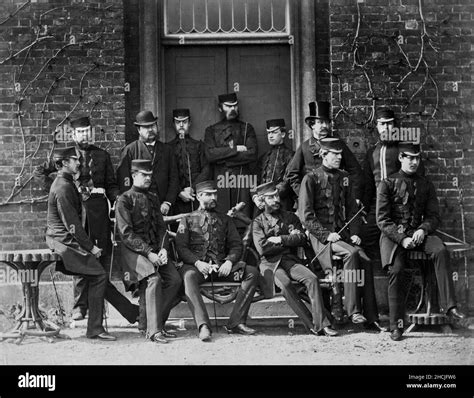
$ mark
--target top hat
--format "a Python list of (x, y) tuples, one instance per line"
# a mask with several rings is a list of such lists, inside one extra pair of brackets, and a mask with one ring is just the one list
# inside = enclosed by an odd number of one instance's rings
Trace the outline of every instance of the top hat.
[(307, 124), (309, 120), (316, 119), (325, 119), (329, 121), (330, 121), (330, 103), (325, 101), (316, 101), (314, 102), (310, 102), (309, 105), (309, 116), (305, 117), (305, 121)]
[(343, 149), (342, 146), (342, 142), (339, 138), (335, 138), (331, 137), (333, 138), (325, 138), (320, 140), (321, 149), (336, 153), (342, 153)]
[(284, 119), (273, 119), (271, 120), (267, 120), (266, 123), (266, 128), (267, 132), (271, 132), (285, 127), (285, 123)]
[(173, 119), (178, 121), (182, 121), (187, 119), (190, 118), (190, 110), (186, 108), (182, 108), (184, 109), (174, 109), (173, 112)]
[(387, 107), (379, 107), (381, 108), (377, 108), (375, 118), (377, 122), (387, 122), (394, 121), (395, 117), (393, 110)]
[(414, 156), (419, 156), (421, 152), (420, 145), (412, 142), (406, 141), (402, 141), (404, 142), (399, 142), (398, 147), (399, 153), (403, 153), (407, 155)]
[(78, 159), (78, 158), (75, 146), (69, 146), (71, 147), (59, 148), (54, 150), (53, 157), (54, 160), (61, 160), (71, 158)]
[(277, 188), (273, 182), (268, 182), (259, 185), (255, 188), (256, 194), (259, 195), (267, 196), (274, 195), (279, 192)]
[(217, 192), (217, 187), (215, 181), (211, 180), (207, 180), (209, 181), (204, 181), (196, 184), (196, 193), (203, 192), (213, 193)]
[(224, 104), (228, 106), (230, 106), (237, 105), (238, 101), (237, 96), (235, 92), (232, 92), (234, 93), (230, 93), (221, 95), (218, 96), (218, 100), (219, 104)]
[(133, 159), (131, 163), (131, 171), (138, 171), (144, 174), (145, 174), (149, 175), (153, 173), (152, 168), (152, 162), (151, 160), (139, 159)]
[(70, 124), (72, 128), (82, 128), (87, 127), (91, 125), (89, 117), (85, 116), (81, 116), (83, 117), (79, 117), (73, 120), (71, 120)]
[(156, 123), (159, 117), (155, 117), (151, 111), (146, 110), (139, 112), (136, 116), (136, 121), (133, 123), (138, 126), (148, 126)]

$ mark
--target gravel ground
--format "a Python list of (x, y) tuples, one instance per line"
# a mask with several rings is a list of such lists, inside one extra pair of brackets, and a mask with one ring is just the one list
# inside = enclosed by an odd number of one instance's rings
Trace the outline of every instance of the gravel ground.
[[(471, 317), (470, 326), (457, 329), (451, 334), (442, 334), (438, 327), (424, 328), (410, 334), (400, 342), (392, 342), (388, 333), (373, 333), (355, 329), (348, 325), (343, 328), (340, 336), (333, 338), (306, 334), (304, 328), (298, 324), (293, 330), (283, 326), (260, 326), (253, 324), (258, 330), (258, 334), (254, 336), (228, 335), (220, 328), (218, 333), (214, 333), (212, 342), (204, 343), (198, 339), (196, 329), (178, 330), (178, 338), (171, 340), (169, 344), (154, 344), (142, 338), (135, 327), (111, 327), (109, 331), (118, 337), (117, 342), (103, 342), (85, 338), (85, 328), (64, 328), (61, 332), (71, 338), (70, 340), (56, 339), (53, 344), (36, 337), (28, 337), (19, 345), (6, 342), (0, 343), (0, 365), (218, 365), (222, 364), (249, 365), (451, 365), (474, 365), (473, 351), (474, 323)], [(11, 320), (0, 315), (0, 330), (6, 330), (11, 324)]]

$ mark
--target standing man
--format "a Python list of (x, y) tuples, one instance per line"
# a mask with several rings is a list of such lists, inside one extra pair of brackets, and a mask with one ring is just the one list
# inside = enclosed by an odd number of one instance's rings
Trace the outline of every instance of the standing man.
[(158, 132), (157, 119), (151, 111), (146, 110), (138, 113), (134, 123), (137, 127), (139, 135), (137, 140), (127, 145), (122, 151), (117, 171), (117, 178), (121, 194), (132, 186), (131, 169), (131, 164), (132, 160), (137, 159), (151, 160), (153, 169), (152, 182), (150, 187), (150, 191), (158, 195), (161, 205), (161, 211), (163, 215), (167, 215), (174, 204), (179, 190), (178, 171), (174, 155), (170, 146), (157, 140)]
[[(255, 173), (251, 173), (251, 168), (257, 164), (257, 140), (253, 125), (239, 120), (239, 109), (237, 95), (233, 93), (218, 96), (219, 110), (225, 117), (219, 122), (206, 128), (204, 141), (206, 149), (206, 155), (212, 169), (212, 178), (217, 182), (219, 201), (217, 208), (219, 212), (225, 213), (241, 201), (247, 204), (243, 211), (247, 217), (251, 217), (251, 202), (250, 189), (257, 185)], [(245, 228), (244, 224), (236, 219), (237, 228)]]
[(116, 213), (117, 224), (121, 239), (121, 250), (123, 265), (128, 271), (129, 278), (131, 283), (139, 283), (140, 299), (140, 312), (146, 312), (146, 337), (157, 343), (167, 343), (166, 337), (177, 337), (173, 333), (166, 331), (164, 327), (181, 285), (181, 278), (175, 267), (168, 260), (167, 251), (169, 244), (166, 228), (160, 209), (160, 203), (157, 195), (149, 190), (152, 180), (152, 166), (150, 160), (132, 160), (131, 168), (133, 181), (133, 186), (118, 198)]
[[(363, 175), (364, 187), (362, 196), (362, 200), (367, 223), (362, 225), (361, 232), (362, 244), (371, 259), (379, 258), (380, 254), (379, 240), (380, 236), (380, 231), (378, 227), (375, 214), (376, 206), (376, 193), (379, 183), (384, 179), (400, 170), (400, 163), (398, 159), (399, 153), (398, 147), (400, 140), (393, 137), (392, 133), (396, 123), (394, 111), (387, 107), (381, 107), (376, 109), (376, 126), (379, 137), (378, 142), (368, 150), (363, 165)], [(422, 162), (416, 172), (420, 175), (424, 175), (424, 167)]]
[(388, 290), (391, 337), (394, 341), (401, 340), (404, 329), (405, 307), (405, 293), (403, 289), (402, 277), (406, 262), (407, 251), (415, 248), (426, 253), (433, 261), (439, 293), (440, 305), (447, 315), (457, 319), (464, 319), (465, 315), (457, 311), (455, 294), (450, 267), (449, 254), (441, 239), (433, 234), (439, 225), (439, 214), (438, 201), (433, 184), (426, 178), (416, 173), (420, 163), (420, 145), (409, 142), (400, 142), (398, 147), (399, 154), (398, 158), (402, 169), (381, 181), (377, 190), (377, 206), (376, 211), (377, 223), (381, 231), (380, 244), (382, 267), (388, 267), (389, 282)]
[[(89, 117), (84, 116), (71, 120), (76, 155), (80, 162), (78, 170), (74, 177), (75, 184), (81, 196), (82, 202), (81, 223), (92, 242), (104, 251), (99, 260), (105, 270), (110, 271), (111, 254), (113, 249), (111, 241), (111, 224), (109, 216), (109, 204), (114, 204), (119, 192), (110, 156), (106, 151), (92, 144), (94, 140), (93, 132)], [(72, 320), (83, 320), (87, 314), (88, 279), (76, 275), (73, 279), (74, 287), (74, 303)], [(117, 309), (130, 323), (135, 323), (138, 312), (138, 307), (130, 303), (115, 287), (109, 280), (107, 289), (110, 295), (115, 295), (114, 302), (120, 303)], [(54, 164), (51, 164), (48, 169), (42, 171), (46, 181), (50, 179), (51, 172), (55, 170)]]
[(82, 225), (81, 219), (82, 205), (80, 195), (74, 182), (74, 175), (78, 174), (80, 164), (75, 147), (62, 148), (54, 151), (54, 161), (59, 172), (51, 187), (48, 199), (46, 242), (49, 248), (60, 255), (63, 263), (57, 263), (58, 268), (62, 266), (61, 272), (71, 275), (80, 275), (88, 282), (87, 299), (87, 305), (89, 313), (86, 336), (90, 338), (96, 338), (112, 341), (117, 339), (105, 331), (102, 325), (104, 309), (104, 298), (107, 294), (107, 283), (108, 279), (106, 271), (98, 260), (103, 250), (95, 245), (87, 234)]
[[(305, 176), (301, 184), (298, 208), (299, 218), (310, 234), (310, 240), (315, 254), (321, 253), (319, 260), (321, 266), (325, 272), (334, 272), (332, 267), (332, 253), (342, 257), (343, 264), (345, 307), (348, 316), (353, 324), (362, 324), (371, 329), (383, 331), (378, 322), (378, 311), (376, 302), (372, 269), (368, 258), (359, 246), (361, 242), (359, 235), (361, 220), (357, 216), (345, 230), (339, 233), (342, 228), (358, 211), (358, 207), (354, 197), (352, 183), (348, 173), (339, 169), (343, 154), (343, 146), (342, 141), (336, 138), (325, 138), (320, 141), (321, 149), (322, 166)], [(362, 314), (362, 305), (358, 287), (362, 287), (365, 317)]]
[[(271, 289), (272, 293), (270, 297), (274, 295), (274, 284), (279, 287), (290, 306), (302, 320), (307, 330), (316, 335), (336, 336), (338, 333), (330, 327), (330, 322), (325, 314), (321, 290), (317, 276), (305, 266), (301, 264), (296, 252), (297, 247), (302, 247), (306, 245), (306, 237), (298, 217), (293, 213), (280, 209), (280, 201), (279, 192), (274, 183), (269, 182), (257, 186), (257, 194), (263, 198), (265, 205), (265, 210), (253, 222), (252, 228), (253, 232), (253, 242), (261, 258), (260, 271), (266, 281), (266, 287)], [(311, 302), (311, 312), (306, 306), (301, 299), (291, 281), (296, 281), (304, 285)]]
[[(217, 188), (214, 181), (206, 181), (196, 184), (197, 199), (200, 205), (198, 210), (181, 219), (176, 238), (177, 251), (184, 263), (180, 270), (183, 278), (186, 298), (191, 310), (199, 332), (199, 338), (203, 341), (210, 341), (211, 337), (210, 321), (201, 295), (199, 286), (207, 280), (220, 280), (235, 281), (239, 272), (234, 270), (239, 261), (242, 251), (242, 242), (232, 219), (228, 216), (216, 211), (217, 199)], [(247, 265), (241, 277), (242, 282), (236, 297), (234, 306), (226, 327), (227, 333), (238, 333), (246, 335), (251, 335), (257, 332), (245, 324), (250, 306), (256, 289), (258, 278), (258, 270), (254, 267)]]
[[(296, 151), (295, 155), (288, 165), (285, 178), (291, 186), (295, 194), (299, 197), (299, 192), (302, 179), (308, 173), (321, 166), (321, 160), (318, 155), (321, 148), (320, 140), (327, 137), (331, 137), (330, 118), (330, 106), (329, 102), (319, 101), (309, 103), (310, 115), (305, 118), (305, 122), (312, 131), (312, 136), (301, 144)], [(341, 140), (341, 145), (343, 153), (342, 158), (341, 169), (348, 171), (353, 187), (355, 197), (358, 201), (361, 197), (361, 168), (357, 160), (345, 143)]]
[(204, 145), (202, 141), (198, 141), (190, 137), (191, 118), (189, 109), (175, 109), (173, 112), (173, 126), (177, 137), (168, 144), (173, 148), (173, 153), (177, 161), (179, 185), (179, 193), (173, 211), (177, 214), (193, 212), (199, 205), (195, 202), (195, 184), (210, 179), (210, 168), (206, 159)]
[[(294, 151), (286, 147), (284, 140), (286, 134), (285, 119), (274, 119), (266, 121), (267, 138), (271, 148), (259, 158), (258, 165), (258, 184), (273, 182), (276, 186), (278, 190), (282, 209), (292, 212), (294, 203), (292, 189), (284, 177), (287, 166), (293, 157)], [(260, 209), (264, 208), (263, 199), (258, 200), (258, 195), (254, 195), (253, 200)]]

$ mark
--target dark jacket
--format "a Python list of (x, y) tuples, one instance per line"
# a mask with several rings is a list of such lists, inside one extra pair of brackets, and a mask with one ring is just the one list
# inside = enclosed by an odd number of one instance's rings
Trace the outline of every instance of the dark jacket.
[[(321, 147), (318, 141), (313, 136), (311, 138), (303, 142), (298, 148), (293, 158), (288, 165), (285, 177), (292, 188), (296, 195), (299, 195), (300, 186), (304, 176), (322, 165), (322, 160), (318, 154)], [(343, 141), (342, 143), (343, 151), (341, 164), (340, 168), (348, 172), (352, 181), (355, 198), (360, 199), (362, 194), (361, 190), (362, 182), (362, 174), (360, 165), (354, 155)]]
[(51, 186), (48, 199), (46, 241), (50, 249), (59, 254), (62, 258), (64, 267), (61, 271), (72, 274), (99, 275), (105, 272), (101, 265), (91, 252), (94, 245), (82, 226), (81, 219), (81, 211), (82, 207), (80, 195), (74, 183), (72, 175), (64, 173), (60, 171)]
[[(306, 245), (307, 239), (300, 221), (295, 214), (284, 210), (281, 210), (272, 214), (268, 214), (264, 212), (257, 216), (253, 222), (252, 227), (253, 240), (255, 247), (261, 258), (259, 269), (265, 280), (264, 288), (268, 291), (263, 293), (266, 298), (271, 297), (275, 294), (274, 283), (274, 273), (283, 258), (294, 261), (294, 263), (300, 262), (296, 251), (297, 247)], [(281, 244), (275, 244), (268, 241), (268, 238), (274, 236), (280, 236), (282, 240)]]
[(277, 185), (282, 203), (283, 210), (291, 210), (293, 207), (293, 192), (288, 182), (285, 178), (285, 174), (287, 166), (293, 157), (295, 152), (282, 144), (281, 145), (273, 146), (259, 158), (257, 166), (258, 174), (258, 185), (272, 181)]
[[(313, 172), (306, 175), (303, 179), (300, 190), (298, 209), (298, 214), (301, 221), (305, 227), (316, 239), (322, 243), (327, 243), (327, 238), (330, 233), (339, 231), (349, 219), (350, 219), (358, 212), (358, 207), (354, 197), (352, 183), (347, 172), (339, 169), (329, 169), (324, 166), (322, 166)], [(358, 216), (342, 234), (344, 240), (353, 235), (360, 235), (361, 219)]]
[(131, 173), (131, 161), (135, 159), (141, 159), (152, 160), (153, 174), (150, 191), (157, 193), (161, 203), (166, 201), (173, 205), (179, 192), (179, 184), (177, 167), (175, 157), (170, 146), (159, 141), (155, 142), (154, 152), (153, 156), (141, 140), (136, 140), (125, 147), (122, 151), (117, 171), (117, 179), (121, 193), (127, 191), (133, 184)]
[(409, 175), (400, 170), (386, 179), (381, 181), (377, 190), (377, 205), (376, 212), (377, 224), (381, 231), (380, 245), (382, 264), (384, 266), (391, 264), (396, 249), (405, 237), (411, 237), (416, 230), (422, 229), (428, 234), (432, 234), (440, 223), (438, 201), (433, 184), (428, 179), (417, 174)]
[(160, 202), (157, 195), (152, 192), (132, 186), (131, 188), (120, 196), (117, 202), (116, 209), (117, 228), (121, 239), (121, 249), (123, 269), (130, 271), (128, 282), (134, 283), (154, 273), (154, 265), (146, 258), (151, 251), (157, 253), (163, 248), (168, 249), (169, 245), (169, 241), (166, 230), (166, 226), (160, 211)]
[[(363, 190), (361, 199), (367, 213), (371, 210), (375, 211), (375, 203), (377, 187), (382, 179), (384, 179), (400, 170), (401, 165), (398, 159), (399, 152), (398, 149), (398, 142), (391, 142), (383, 143), (379, 141), (368, 150), (362, 166), (363, 180)], [(425, 173), (423, 162), (421, 162), (416, 173), (424, 177)]]
[(176, 239), (176, 248), (179, 256), (184, 263), (194, 265), (197, 260), (209, 262), (211, 259), (214, 264), (220, 265), (229, 259), (234, 264), (239, 261), (242, 251), (242, 242), (232, 219), (228, 216), (218, 212), (199, 209), (181, 219), (177, 232)]

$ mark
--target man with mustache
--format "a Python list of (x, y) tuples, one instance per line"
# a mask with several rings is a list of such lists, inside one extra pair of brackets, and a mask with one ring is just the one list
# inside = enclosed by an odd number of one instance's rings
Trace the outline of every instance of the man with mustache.
[(164, 221), (160, 209), (160, 202), (156, 194), (149, 191), (152, 181), (152, 166), (150, 160), (132, 160), (131, 168), (133, 181), (133, 186), (118, 198), (116, 211), (117, 225), (121, 240), (121, 249), (122, 259), (131, 283), (138, 283), (140, 294), (140, 313), (146, 313), (146, 337), (157, 343), (167, 343), (166, 338), (177, 337), (174, 333), (167, 331), (164, 327), (172, 306), (178, 302), (176, 299), (182, 283), (181, 277), (172, 263), (168, 261), (167, 250), (169, 246), (169, 239)]
[(51, 186), (48, 199), (46, 242), (49, 248), (58, 254), (63, 261), (56, 263), (56, 268), (67, 275), (80, 275), (87, 283), (86, 305), (89, 310), (86, 337), (110, 341), (115, 341), (116, 337), (105, 331), (102, 325), (104, 309), (104, 298), (108, 299), (113, 305), (117, 295), (110, 290), (108, 282), (108, 276), (102, 265), (98, 260), (101, 256), (102, 249), (90, 239), (82, 224), (81, 215), (83, 208), (80, 195), (74, 181), (74, 177), (79, 171), (80, 162), (75, 147), (69, 147), (61, 149), (56, 149), (53, 156), (54, 162), (58, 171), (57, 176)]
[[(321, 101), (309, 102), (310, 115), (305, 118), (305, 122), (312, 131), (312, 136), (298, 147), (294, 156), (287, 167), (285, 178), (291, 186), (295, 194), (299, 196), (299, 192), (302, 179), (308, 173), (321, 166), (321, 160), (318, 155), (320, 148), (321, 150), (320, 140), (327, 137), (331, 137), (330, 118), (330, 106), (329, 102)], [(357, 160), (345, 143), (341, 140), (342, 152), (341, 170), (342, 169), (348, 172), (353, 184), (355, 197), (358, 201), (361, 197), (361, 168)]]
[[(315, 253), (320, 255), (318, 259), (322, 268), (325, 272), (332, 271), (332, 253), (342, 257), (344, 275), (362, 275), (363, 280), (352, 280), (344, 277), (344, 303), (347, 314), (353, 324), (364, 324), (367, 328), (379, 331), (386, 331), (378, 324), (378, 311), (376, 303), (373, 275), (369, 260), (360, 247), (361, 241), (359, 236), (361, 221), (360, 217), (356, 217), (346, 229), (339, 233), (345, 223), (352, 219), (359, 210), (354, 196), (352, 183), (347, 172), (340, 169), (343, 153), (343, 142), (336, 138), (320, 139), (322, 166), (305, 176), (301, 184), (298, 208), (299, 218), (309, 233), (311, 244)], [(362, 298), (358, 290), (362, 284)], [(362, 315), (363, 310), (366, 316)]]
[[(256, 188), (257, 194), (263, 198), (265, 206), (264, 212), (255, 218), (252, 227), (254, 244), (261, 257), (260, 271), (266, 282), (266, 288), (270, 290), (272, 294), (265, 294), (266, 298), (273, 296), (275, 284), (280, 288), (289, 305), (302, 320), (307, 330), (316, 335), (336, 336), (338, 333), (330, 327), (330, 322), (325, 313), (321, 290), (317, 276), (300, 262), (296, 252), (297, 247), (305, 247), (307, 239), (298, 217), (293, 213), (281, 209), (279, 192), (274, 182), (268, 182), (260, 185)], [(305, 306), (291, 281), (297, 281), (304, 285), (311, 304), (311, 311)]]
[[(211, 166), (212, 177), (218, 184), (218, 211), (225, 213), (240, 202), (244, 202), (248, 205), (242, 210), (247, 217), (251, 217), (251, 206), (250, 183), (254, 174), (251, 170), (251, 165), (255, 166), (257, 161), (257, 141), (255, 132), (252, 125), (239, 119), (239, 107), (236, 93), (218, 95), (219, 109), (224, 118), (217, 123), (206, 128), (204, 140), (207, 158)], [(243, 182), (238, 186), (221, 186), (220, 181), (229, 181), (234, 178), (238, 182)], [(242, 229), (246, 227), (240, 220), (236, 220), (237, 227)]]
[(401, 142), (397, 145), (399, 153), (398, 157), (401, 167), (399, 171), (382, 180), (378, 185), (376, 214), (378, 226), (381, 230), (380, 247), (382, 266), (388, 270), (389, 280), (388, 291), (391, 335), (392, 340), (397, 341), (401, 340), (404, 329), (405, 307), (405, 294), (402, 280), (408, 250), (416, 249), (425, 252), (433, 262), (439, 293), (440, 305), (447, 315), (455, 319), (464, 319), (465, 315), (457, 310), (449, 253), (440, 238), (434, 235), (440, 221), (439, 216), (438, 200), (432, 182), (416, 173), (420, 163), (420, 146), (411, 142)]
[(237, 333), (247, 335), (255, 335), (256, 331), (245, 324), (250, 306), (256, 289), (258, 277), (258, 270), (251, 266), (245, 266), (244, 271), (238, 268), (242, 250), (242, 242), (232, 219), (226, 215), (216, 211), (218, 197), (216, 183), (212, 181), (204, 181), (196, 185), (197, 198), (199, 202), (199, 209), (181, 219), (176, 236), (176, 245), (178, 253), (184, 264), (180, 270), (184, 283), (186, 299), (193, 314), (199, 334), (199, 338), (203, 341), (211, 341), (210, 321), (201, 295), (199, 286), (207, 280), (241, 281), (241, 285), (237, 294), (232, 312), (225, 328), (228, 333)]
[[(103, 250), (99, 260), (105, 270), (109, 272), (110, 264), (110, 256), (113, 249), (111, 239), (111, 225), (109, 217), (109, 201), (111, 205), (116, 201), (119, 191), (110, 156), (105, 150), (93, 145), (94, 139), (90, 118), (84, 115), (73, 119), (70, 123), (73, 133), (72, 137), (75, 144), (76, 155), (80, 162), (77, 172), (74, 176), (74, 181), (82, 200), (82, 212), (81, 217), (82, 225), (92, 242)], [(88, 279), (78, 276), (73, 276), (74, 288), (74, 302), (72, 320), (81, 320), (85, 318), (87, 311)], [(131, 323), (136, 323), (138, 314), (138, 306), (134, 305), (119, 292), (112, 283), (108, 280), (107, 290), (109, 298), (113, 296), (112, 301), (118, 305), (117, 310)], [(42, 172), (45, 176), (46, 186), (48, 181), (53, 176), (54, 164), (51, 164), (47, 170), (43, 168)]]
[(132, 186), (131, 169), (131, 164), (132, 160), (137, 159), (151, 160), (153, 169), (152, 182), (150, 190), (158, 195), (161, 205), (161, 211), (163, 215), (167, 215), (174, 204), (179, 191), (178, 170), (175, 158), (172, 149), (169, 145), (158, 140), (158, 127), (157, 123), (158, 119), (151, 111), (146, 110), (138, 113), (134, 123), (137, 127), (139, 138), (135, 141), (127, 145), (122, 151), (117, 169), (117, 178), (121, 194)]
[(195, 210), (198, 206), (195, 201), (195, 184), (209, 179), (210, 168), (205, 155), (204, 143), (191, 138), (190, 133), (190, 129), (192, 125), (190, 111), (189, 109), (173, 109), (173, 127), (176, 133), (176, 138), (168, 143), (172, 148), (173, 153), (177, 161), (179, 184), (179, 193), (173, 210), (175, 214), (188, 213)]

